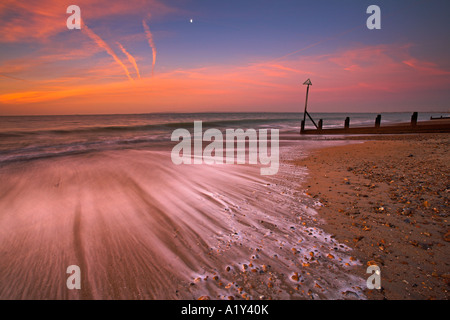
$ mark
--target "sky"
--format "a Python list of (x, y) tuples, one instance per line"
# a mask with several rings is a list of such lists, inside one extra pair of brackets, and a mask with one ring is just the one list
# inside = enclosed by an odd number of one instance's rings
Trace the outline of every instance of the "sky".
[[(312, 84), (309, 94), (308, 110), (312, 112), (450, 112), (450, 43), (448, 39), (450, 2), (446, 0), (373, 0), (369, 1), (359, 0), (289, 0), (96, 0), (2, 0), (0, 4), (0, 115), (79, 114), (105, 114), (171, 112), (303, 112), (306, 88), (302, 83), (310, 77)], [(80, 7), (82, 21), (81, 30), (67, 28), (67, 7), (74, 4)], [(381, 29), (368, 30), (366, 22), (370, 15), (365, 11), (372, 4), (378, 5), (381, 12)]]

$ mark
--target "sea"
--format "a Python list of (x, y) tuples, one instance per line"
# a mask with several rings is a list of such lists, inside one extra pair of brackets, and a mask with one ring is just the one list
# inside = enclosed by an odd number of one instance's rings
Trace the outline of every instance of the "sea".
[[(202, 121), (203, 129), (216, 128), (224, 132), (227, 129), (279, 129), (281, 134), (298, 134), (303, 113), (152, 113), (148, 114), (83, 115), (10, 116), (0, 116), (0, 164), (50, 157), (64, 156), (95, 151), (136, 148), (149, 148), (170, 142), (172, 132), (178, 128), (192, 128), (194, 121)], [(350, 117), (352, 126), (365, 126), (374, 124), (377, 113), (311, 113), (312, 118), (316, 120), (323, 119), (323, 128), (342, 127), (346, 117)], [(410, 121), (411, 113), (381, 113), (382, 125), (385, 124)], [(441, 113), (419, 113), (419, 121), (441, 116)], [(312, 128), (313, 124), (308, 120), (305, 128)]]

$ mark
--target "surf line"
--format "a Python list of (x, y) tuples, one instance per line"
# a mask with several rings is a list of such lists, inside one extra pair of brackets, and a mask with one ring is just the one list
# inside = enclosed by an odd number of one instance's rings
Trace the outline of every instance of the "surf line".
[[(194, 121), (194, 127), (193, 138), (189, 130), (182, 128), (175, 129), (171, 136), (171, 140), (180, 142), (172, 148), (171, 159), (175, 165), (186, 164), (205, 164), (209, 165), (218, 164), (250, 164), (255, 165), (259, 163), (265, 167), (260, 168), (260, 175), (273, 175), (277, 173), (279, 168), (279, 129), (270, 129), (270, 155), (268, 152), (268, 129), (259, 129), (258, 132), (254, 129), (226, 129), (225, 138), (219, 129), (212, 128), (208, 129), (203, 133), (202, 126), (202, 121)], [(211, 142), (206, 146), (203, 150), (203, 142)], [(192, 158), (192, 142), (194, 153)], [(235, 153), (235, 144), (237, 145)], [(248, 150), (248, 157), (246, 153)]]

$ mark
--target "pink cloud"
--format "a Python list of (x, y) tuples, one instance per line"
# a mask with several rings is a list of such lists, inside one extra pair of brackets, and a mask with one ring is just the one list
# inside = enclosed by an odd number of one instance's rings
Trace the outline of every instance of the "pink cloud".
[(410, 58), (409, 60), (402, 61), (404, 64), (414, 69), (423, 74), (432, 75), (450, 75), (450, 71), (444, 70), (438, 67), (435, 63), (424, 61), (418, 61), (420, 60), (414, 58)]
[[(75, 79), (65, 78), (59, 84), (56, 80), (41, 87), (37, 86), (26, 91), (0, 95), (0, 104), (19, 104), (33, 103), (40, 107), (50, 105), (53, 100), (56, 105), (64, 101), (64, 105), (70, 105), (73, 111), (90, 106), (116, 106), (108, 112), (121, 112), (120, 106), (126, 103), (129, 107), (122, 112), (216, 111), (220, 110), (231, 111), (256, 111), (299, 111), (304, 98), (303, 80), (311, 78), (313, 85), (310, 93), (311, 111), (343, 111), (347, 109), (367, 111), (380, 107), (391, 108), (393, 112), (400, 105), (406, 106), (429, 100), (436, 90), (446, 90), (450, 84), (449, 73), (432, 62), (418, 60), (410, 55), (407, 45), (384, 45), (352, 48), (318, 56), (292, 55), (276, 62), (271, 61), (237, 65), (219, 65), (193, 69), (180, 69), (157, 73), (156, 77), (142, 79), (133, 82), (112, 80), (108, 82), (99, 82), (95, 79), (104, 79), (106, 74), (113, 76), (118, 73), (106, 64), (88, 72), (93, 81), (87, 85)], [(77, 99), (66, 100), (76, 95)]]
[[(70, 16), (65, 12), (68, 6), (74, 4), (73, 1), (65, 0), (41, 0), (37, 2), (14, 0), (3, 0), (0, 4), (0, 21), (2, 21), (0, 28), (0, 42), (35, 41), (47, 41), (52, 36), (67, 30), (66, 23), (66, 19)], [(81, 15), (84, 20), (98, 19), (120, 15), (136, 15), (142, 17), (147, 16), (151, 13), (154, 18), (161, 17), (172, 13), (176, 13), (178, 10), (167, 5), (164, 1), (156, 0), (142, 0), (138, 1), (118, 0), (111, 1), (107, 0), (99, 0), (95, 1), (87, 0), (77, 0), (76, 3), (81, 9)]]

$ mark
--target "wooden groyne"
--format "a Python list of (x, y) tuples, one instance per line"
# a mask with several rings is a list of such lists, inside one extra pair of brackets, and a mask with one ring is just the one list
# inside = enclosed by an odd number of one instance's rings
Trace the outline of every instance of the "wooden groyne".
[(446, 119), (450, 119), (450, 115), (449, 117), (439, 116), (441, 117), (430, 117), (430, 120), (435, 120)]
[(351, 127), (349, 117), (346, 118), (344, 122), (344, 126), (340, 128), (323, 128), (323, 119), (319, 120), (317, 126), (314, 122), (316, 129), (305, 129), (305, 123), (306, 119), (302, 120), (301, 125), (300, 134), (321, 134), (325, 135), (340, 134), (395, 134), (418, 133), (435, 133), (450, 132), (450, 119), (446, 118), (429, 120), (430, 121), (418, 121), (418, 113), (414, 111), (410, 122), (391, 124), (391, 123), (383, 125), (381, 123), (381, 115), (378, 115), (375, 120), (373, 126), (369, 127), (361, 127), (359, 126)]

